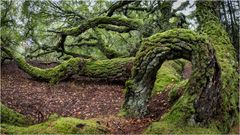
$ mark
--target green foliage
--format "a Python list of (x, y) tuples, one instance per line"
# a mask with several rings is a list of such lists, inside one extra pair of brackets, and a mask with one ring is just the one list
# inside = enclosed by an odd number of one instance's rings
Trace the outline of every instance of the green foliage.
[(1, 118), (0, 116), (1, 122), (1, 123), (13, 125), (19, 126), (28, 125), (32, 122), (31, 121), (21, 114), (20, 114), (16, 112), (11, 109), (10, 109), (1, 103), (0, 102)]
[(106, 133), (106, 129), (102, 126), (98, 124), (95, 120), (82, 120), (75, 118), (67, 117), (63, 117), (51, 116), (48, 121), (38, 124), (29, 126), (27, 127), (16, 126), (7, 124), (1, 124), (1, 133), (8, 134), (101, 134)]

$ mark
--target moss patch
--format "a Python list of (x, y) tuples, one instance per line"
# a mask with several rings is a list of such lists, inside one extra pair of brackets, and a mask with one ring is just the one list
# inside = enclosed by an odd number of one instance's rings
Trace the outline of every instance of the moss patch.
[(101, 134), (106, 133), (106, 132), (105, 128), (98, 124), (97, 123), (96, 121), (92, 120), (81, 120), (76, 118), (64, 117), (58, 117), (54, 116), (56, 117), (50, 117), (49, 120), (43, 123), (38, 124), (26, 127), (23, 127), (5, 124), (1, 124), (1, 132), (7, 134)]
[(1, 122), (2, 123), (9, 124), (18, 126), (23, 125), (27, 125), (31, 123), (31, 121), (29, 120), (24, 116), (23, 115), (16, 112), (11, 109), (10, 109), (1, 103), (0, 102), (1, 118), (0, 116)]
[(218, 134), (220, 133), (216, 127), (211, 127), (205, 128), (207, 127), (191, 126), (176, 126), (167, 122), (153, 122), (147, 129), (144, 133), (145, 134), (187, 134)]
[(171, 104), (173, 104), (176, 100), (180, 98), (182, 94), (184, 89), (185, 89), (185, 85), (187, 84), (188, 80), (183, 80), (175, 84), (171, 90), (170, 91), (168, 95), (168, 98)]

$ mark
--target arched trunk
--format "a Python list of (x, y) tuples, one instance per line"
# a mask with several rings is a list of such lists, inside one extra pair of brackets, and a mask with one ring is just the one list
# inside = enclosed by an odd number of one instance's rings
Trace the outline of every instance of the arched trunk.
[(151, 93), (153, 83), (155, 80), (156, 72), (161, 66), (164, 61), (167, 60), (182, 58), (190, 60), (193, 66), (193, 72), (185, 88), (184, 94), (162, 118), (159, 122), (153, 123), (145, 133), (212, 133), (227, 133), (234, 122), (237, 122), (238, 108), (238, 96), (239, 92), (237, 88), (238, 81), (236, 55), (235, 54), (234, 49), (227, 34), (216, 16), (215, 6), (217, 1), (198, 1), (196, 15), (200, 23), (199, 28), (201, 35), (198, 34), (189, 30), (180, 29), (176, 29), (157, 34), (149, 38), (144, 42), (142, 44), (142, 49), (138, 54), (134, 64), (132, 77), (127, 81), (126, 85), (127, 93), (126, 91), (125, 101), (122, 110), (123, 115), (133, 117), (143, 117), (147, 112), (146, 104)]
[(188, 96), (188, 99), (180, 100), (177, 104), (184, 102), (189, 105), (179, 108), (175, 108), (174, 111), (189, 110), (196, 110), (195, 113), (191, 112), (187, 114), (189, 118), (194, 117), (195, 122), (201, 122), (205, 123), (212, 118), (217, 114), (217, 109), (221, 100), (219, 90), (221, 85), (219, 80), (221, 72), (215, 56), (214, 51), (209, 41), (205, 38), (189, 30), (183, 29), (175, 29), (163, 33), (157, 34), (151, 37), (144, 42), (141, 50), (137, 57), (136, 63), (134, 64), (132, 78), (126, 83), (127, 91), (123, 108), (128, 116), (139, 117), (143, 117), (147, 112), (146, 104), (151, 94), (152, 88), (155, 81), (156, 74), (158, 70), (161, 66), (164, 61), (178, 59), (182, 58), (191, 61), (193, 66), (193, 72), (189, 82), (186, 88), (184, 96)]

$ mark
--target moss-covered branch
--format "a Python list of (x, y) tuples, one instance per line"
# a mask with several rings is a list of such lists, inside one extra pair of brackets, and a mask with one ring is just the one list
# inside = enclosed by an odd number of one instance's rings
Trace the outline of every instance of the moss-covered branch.
[(120, 26), (108, 25), (102, 24), (97, 27), (99, 28), (103, 28), (107, 30), (114, 31), (120, 33), (126, 33), (131, 31), (132, 29), (128, 27), (122, 26), (118, 27)]
[(53, 68), (43, 69), (36, 67), (33, 66), (27, 63), (22, 55), (8, 48), (2, 48), (4, 47), (0, 48), (7, 54), (15, 60), (20, 68), (25, 72), (34, 78), (43, 80), (51, 83), (55, 83), (59, 81), (67, 78), (75, 74), (91, 77), (98, 78), (110, 79), (121, 80), (126, 80), (130, 75), (132, 64), (134, 60), (134, 58), (118, 58), (110, 60), (99, 60), (95, 61), (88, 59), (72, 58), (68, 60)]
[(135, 2), (135, 0), (130, 0), (126, 1), (125, 0), (121, 1), (118, 1), (111, 6), (108, 11), (107, 16), (109, 16), (109, 17), (113, 15), (113, 14), (116, 10), (125, 6), (133, 2)]
[(51, 83), (55, 83), (60, 80), (64, 78), (66, 78), (74, 74), (77, 74), (79, 70), (79, 67), (83, 62), (84, 61), (79, 58), (73, 58), (67, 61), (66, 61), (59, 65), (53, 68), (46, 69), (42, 69), (35, 67), (31, 65), (26, 62), (24, 57), (20, 54), (8, 48), (2, 48), (4, 47), (0, 48), (7, 54), (13, 58), (17, 63), (19, 67), (20, 68), (28, 74), (33, 77), (39, 79), (47, 81)]
[(131, 70), (133, 65), (134, 57), (129, 57), (131, 58), (117, 58), (109, 60), (102, 60), (92, 61), (86, 62), (86, 63), (82, 69), (83, 70), (79, 73), (85, 76), (87, 76), (97, 78), (103, 78), (107, 79), (107, 78), (115, 80), (125, 80), (129, 78), (131, 74)]
[(66, 35), (77, 36), (89, 29), (92, 28), (94, 28), (101, 24), (109, 24), (119, 26), (123, 26), (127, 27), (132, 30), (136, 30), (141, 24), (141, 21), (139, 20), (130, 19), (117, 16), (112, 17), (108, 17), (102, 16), (103, 17), (98, 17), (85, 21), (80, 25), (76, 27), (63, 29), (61, 32), (62, 34)]

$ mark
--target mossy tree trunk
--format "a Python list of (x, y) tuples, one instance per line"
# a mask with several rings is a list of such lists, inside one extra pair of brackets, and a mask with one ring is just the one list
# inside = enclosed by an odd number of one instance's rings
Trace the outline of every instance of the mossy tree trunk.
[[(122, 110), (126, 116), (135, 117), (143, 117), (147, 112), (146, 104), (150, 96), (157, 71), (161, 66), (164, 61), (169, 60), (183, 58), (191, 61), (193, 68), (193, 72), (186, 87), (183, 95), (174, 105), (169, 112), (165, 114), (160, 122), (159, 128), (162, 130), (162, 133), (178, 133), (179, 127), (195, 126), (210, 127), (210, 126), (217, 127), (222, 132), (227, 133), (233, 122), (237, 120), (238, 93), (237, 88), (237, 81), (236, 62), (234, 50), (227, 35), (227, 34), (214, 13), (215, 5), (215, 1), (199, 1), (197, 4), (197, 16), (200, 23), (200, 27), (201, 35), (198, 34), (189, 30), (179, 29), (175, 29), (157, 34), (149, 38), (142, 44), (142, 48), (138, 54), (133, 69), (133, 74), (126, 84), (127, 91), (125, 96), (125, 100)], [(167, 124), (170, 125), (174, 125), (174, 129), (167, 129), (163, 131), (161, 127)]]
[(78, 75), (96, 78), (101, 78), (105, 79), (118, 80), (125, 81), (130, 76), (131, 72), (132, 64), (133, 66), (134, 57), (124, 58), (119, 58), (108, 60), (95, 60), (76, 58), (72, 58), (66, 61), (55, 67), (46, 69), (42, 69), (37, 67), (35, 67), (27, 63), (24, 57), (20, 54), (8, 48), (1, 47), (2, 50), (16, 61), (18, 65), (21, 69), (32, 77), (38, 79), (54, 84), (61, 80), (71, 77), (73, 75)]
[[(213, 46), (216, 52), (216, 58), (221, 68), (221, 81), (222, 85), (220, 90), (222, 99), (221, 106), (221, 113), (220, 122), (221, 124), (219, 128), (226, 133), (229, 129), (234, 123), (239, 122), (237, 115), (239, 115), (238, 106), (239, 108), (239, 102), (238, 97), (239, 99), (238, 78), (239, 74), (237, 72), (237, 56), (233, 46), (227, 32), (225, 31), (224, 27), (220, 22), (217, 16), (218, 12), (216, 6), (219, 6), (219, 1), (207, 1), (203, 2), (198, 0), (197, 5), (197, 10), (196, 15), (200, 25), (198, 30), (203, 34), (207, 35), (210, 39)], [(239, 33), (234, 33), (237, 34)]]
[[(197, 121), (205, 122), (216, 114), (220, 98), (219, 94), (220, 84), (219, 80), (221, 72), (215, 56), (214, 51), (209, 41), (204, 37), (198, 35), (190, 30), (182, 29), (174, 29), (163, 33), (157, 34), (149, 38), (144, 42), (140, 52), (137, 57), (134, 65), (132, 77), (128, 81), (126, 84), (127, 90), (125, 102), (123, 106), (124, 111), (126, 111), (129, 116), (139, 117), (143, 117), (147, 112), (146, 104), (150, 96), (153, 85), (155, 81), (156, 74), (159, 68), (160, 68), (164, 61), (178, 59), (182, 58), (191, 61), (193, 66), (193, 72), (187, 87), (185, 94), (192, 98), (186, 100), (187, 103), (191, 103), (195, 100), (194, 104), (187, 106), (188, 109), (192, 108), (196, 108), (196, 114), (195, 116)], [(213, 98), (215, 100), (208, 101)]]

